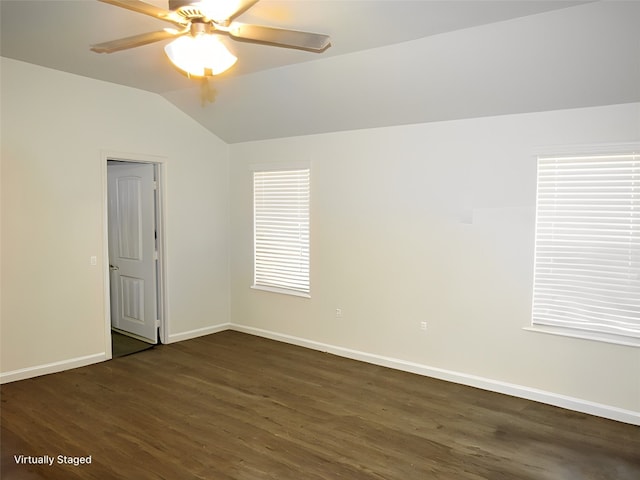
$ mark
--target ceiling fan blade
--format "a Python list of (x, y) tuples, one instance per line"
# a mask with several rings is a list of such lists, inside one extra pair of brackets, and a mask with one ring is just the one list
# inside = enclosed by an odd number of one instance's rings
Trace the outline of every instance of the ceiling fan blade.
[(231, 13), (227, 15), (227, 18), (221, 20), (227, 21), (227, 26), (230, 21), (234, 19), (256, 4), (260, 0), (235, 0), (235, 10)]
[(251, 41), (272, 44), (292, 48), (321, 52), (330, 46), (330, 38), (328, 35), (305, 32), (266, 26), (244, 24), (235, 22), (225, 29), (215, 27), (219, 30), (225, 31), (234, 38)]
[(160, 31), (152, 32), (141, 34), (102, 43), (91, 46), (91, 50), (98, 53), (111, 53), (152, 43), (170, 38), (174, 38), (187, 32), (173, 32), (162, 30)]
[(116, 6), (147, 15), (179, 25), (184, 26), (185, 24), (184, 20), (172, 12), (138, 0), (98, 0), (98, 1)]

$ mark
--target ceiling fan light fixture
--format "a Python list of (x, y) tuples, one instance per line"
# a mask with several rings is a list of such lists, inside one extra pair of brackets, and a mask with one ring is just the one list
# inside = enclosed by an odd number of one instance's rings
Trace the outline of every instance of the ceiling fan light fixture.
[(185, 35), (178, 38), (165, 46), (165, 52), (168, 57), (175, 66), (191, 75), (198, 76), (204, 76), (210, 71), (214, 76), (222, 73), (230, 68), (236, 63), (237, 59), (225, 46), (220, 40), (217, 35), (209, 34), (200, 34), (196, 35)]

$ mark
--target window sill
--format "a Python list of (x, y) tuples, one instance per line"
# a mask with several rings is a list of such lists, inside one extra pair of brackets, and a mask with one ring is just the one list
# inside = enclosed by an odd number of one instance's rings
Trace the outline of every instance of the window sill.
[(523, 327), (524, 330), (532, 332), (562, 336), (594, 341), (609, 343), (634, 347), (640, 347), (640, 338), (627, 337), (611, 334), (600, 333), (574, 330), (557, 327), (545, 326), (535, 325), (537, 326), (531, 326)]
[(260, 285), (252, 285), (251, 288), (257, 290), (265, 291), (269, 292), (282, 294), (299, 297), (306, 298), (311, 298), (310, 294), (281, 288), (264, 286)]

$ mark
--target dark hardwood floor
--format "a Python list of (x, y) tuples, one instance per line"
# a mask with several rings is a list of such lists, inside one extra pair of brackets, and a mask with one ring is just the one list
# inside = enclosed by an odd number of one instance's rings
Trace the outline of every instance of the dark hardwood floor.
[[(540, 479), (549, 480), (592, 479), (636, 480), (640, 478), (640, 428), (516, 398), (379, 367), (243, 334), (229, 331), (175, 344), (161, 345), (141, 353), (74, 370), (3, 385), (1, 389), (2, 441), (2, 480), (212, 479), (267, 479), (290, 480), (341, 479), (455, 479)], [(52, 466), (16, 463), (17, 455), (53, 458)], [(58, 464), (58, 454), (79, 459), (91, 456), (90, 465)]]

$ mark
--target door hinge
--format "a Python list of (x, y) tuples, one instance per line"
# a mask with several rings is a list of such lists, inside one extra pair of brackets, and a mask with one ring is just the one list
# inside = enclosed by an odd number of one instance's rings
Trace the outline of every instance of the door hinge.
[(157, 190), (158, 184), (157, 186), (157, 181), (153, 181), (153, 189), (156, 190)]
[(154, 251), (153, 259), (157, 261), (159, 257), (158, 255), (158, 251), (156, 251), (158, 250)]
[(158, 319), (156, 319), (156, 325), (155, 325), (158, 329), (160, 326), (160, 320)]

